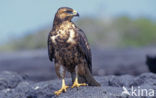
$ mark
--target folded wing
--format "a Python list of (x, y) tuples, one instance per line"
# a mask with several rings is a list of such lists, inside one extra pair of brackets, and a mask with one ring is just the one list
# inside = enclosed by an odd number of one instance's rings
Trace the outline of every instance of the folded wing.
[(77, 29), (76, 31), (79, 35), (79, 39), (78, 44), (79, 52), (83, 54), (84, 55), (86, 60), (88, 64), (88, 67), (91, 73), (92, 73), (92, 58), (91, 51), (87, 38), (85, 34), (81, 29)]

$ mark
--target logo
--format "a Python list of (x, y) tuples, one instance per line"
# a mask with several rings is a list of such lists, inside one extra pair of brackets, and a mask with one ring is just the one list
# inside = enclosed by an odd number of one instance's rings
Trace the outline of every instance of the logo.
[(122, 95), (129, 95), (130, 97), (130, 94), (128, 90), (123, 86), (123, 90)]
[(139, 87), (135, 87), (134, 89), (133, 85), (129, 90), (125, 87), (123, 85), (123, 90), (121, 95), (125, 95), (134, 96), (150, 96), (150, 97), (154, 96), (154, 92), (155, 94), (154, 89), (146, 89)]

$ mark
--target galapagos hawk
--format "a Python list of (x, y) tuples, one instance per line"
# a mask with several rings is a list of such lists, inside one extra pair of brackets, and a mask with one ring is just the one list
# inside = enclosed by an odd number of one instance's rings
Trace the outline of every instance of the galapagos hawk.
[(64, 93), (68, 87), (65, 83), (65, 79), (64, 81), (66, 71), (69, 71), (71, 74), (72, 79), (73, 83), (72, 88), (76, 87), (89, 85), (90, 86), (100, 86), (100, 84), (93, 78), (92, 73), (92, 61), (91, 50), (88, 41), (84, 32), (79, 28), (71, 21), (73, 17), (78, 16), (80, 15), (77, 12), (71, 8), (67, 7), (62, 7), (60, 8), (59, 8), (55, 15), (55, 17), (53, 23), (53, 27), (48, 36), (48, 53), (50, 61), (53, 61), (54, 59), (56, 73), (58, 77), (62, 79), (62, 87), (60, 90), (53, 92), (57, 95), (61, 94), (64, 90)]

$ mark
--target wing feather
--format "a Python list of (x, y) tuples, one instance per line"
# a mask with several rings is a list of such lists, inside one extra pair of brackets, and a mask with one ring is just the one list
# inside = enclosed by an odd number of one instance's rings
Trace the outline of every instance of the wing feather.
[(54, 49), (53, 44), (51, 38), (52, 34), (51, 33), (51, 31), (48, 36), (48, 42), (47, 40), (48, 48), (48, 52), (49, 60), (52, 61), (53, 61), (54, 57)]
[(79, 35), (79, 42), (78, 40), (79, 44), (78, 43), (79, 47), (78, 45), (79, 49), (81, 52), (85, 57), (87, 61), (88, 65), (89, 68), (92, 73), (92, 58), (90, 46), (88, 42), (87, 38), (84, 32), (80, 29), (77, 30), (77, 31)]

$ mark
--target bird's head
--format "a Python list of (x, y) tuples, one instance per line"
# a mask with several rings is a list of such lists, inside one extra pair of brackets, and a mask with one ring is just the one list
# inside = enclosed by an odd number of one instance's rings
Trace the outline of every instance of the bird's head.
[(69, 20), (70, 21), (73, 17), (78, 16), (79, 16), (79, 13), (71, 8), (67, 7), (63, 7), (59, 8), (57, 12), (55, 17), (56, 17), (61, 20)]

